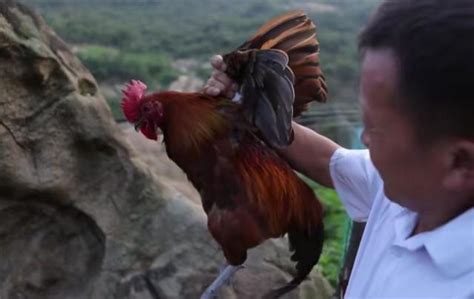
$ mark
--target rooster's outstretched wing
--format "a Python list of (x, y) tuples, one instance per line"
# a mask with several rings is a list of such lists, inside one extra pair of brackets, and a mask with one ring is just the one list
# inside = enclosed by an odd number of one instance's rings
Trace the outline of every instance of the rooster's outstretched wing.
[(241, 45), (238, 49), (242, 51), (253, 49), (278, 49), (287, 53), (289, 60), (288, 64), (294, 74), (294, 79), (295, 98), (293, 106), (293, 116), (296, 117), (306, 110), (309, 102), (313, 101), (326, 102), (328, 92), (326, 82), (320, 66), (319, 51), (319, 43), (316, 37), (316, 26), (307, 16), (303, 11), (294, 11), (274, 18), (266, 23), (248, 40)]

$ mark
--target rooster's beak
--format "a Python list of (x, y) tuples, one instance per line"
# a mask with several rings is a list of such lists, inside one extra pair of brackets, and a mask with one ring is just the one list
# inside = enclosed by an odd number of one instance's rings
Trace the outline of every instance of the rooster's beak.
[(143, 117), (139, 119), (134, 125), (135, 130), (138, 132), (145, 118), (143, 118)]

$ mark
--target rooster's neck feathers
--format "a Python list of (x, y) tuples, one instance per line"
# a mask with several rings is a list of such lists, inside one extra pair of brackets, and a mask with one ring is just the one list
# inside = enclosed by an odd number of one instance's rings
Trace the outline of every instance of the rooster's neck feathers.
[(230, 128), (231, 124), (220, 109), (221, 106), (229, 104), (228, 100), (209, 97), (199, 93), (162, 92), (159, 97), (164, 107), (165, 119), (163, 127), (164, 141), (169, 150), (184, 152), (188, 154), (199, 153), (205, 145), (211, 143), (216, 137), (226, 132)]

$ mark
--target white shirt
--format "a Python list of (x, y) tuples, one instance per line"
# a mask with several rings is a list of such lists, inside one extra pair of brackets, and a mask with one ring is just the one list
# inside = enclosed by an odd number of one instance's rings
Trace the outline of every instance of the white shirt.
[(367, 221), (346, 293), (345, 299), (394, 298), (459, 298), (474, 299), (474, 207), (437, 229), (410, 237), (416, 223), (417, 214), (389, 200), (384, 194), (382, 180), (372, 163), (367, 150), (356, 150), (338, 149), (333, 155), (330, 162), (330, 170), (334, 185), (350, 217), (356, 221)]

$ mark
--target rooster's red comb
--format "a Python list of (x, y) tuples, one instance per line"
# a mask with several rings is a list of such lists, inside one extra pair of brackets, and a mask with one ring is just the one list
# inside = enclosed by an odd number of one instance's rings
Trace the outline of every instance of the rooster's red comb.
[(139, 104), (145, 93), (147, 86), (142, 82), (138, 80), (131, 80), (122, 91), (124, 97), (121, 104), (122, 110), (126, 118), (129, 122), (134, 123), (138, 121), (139, 113)]

